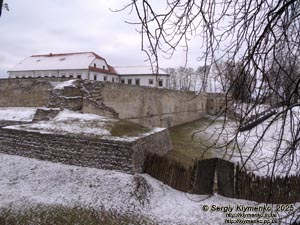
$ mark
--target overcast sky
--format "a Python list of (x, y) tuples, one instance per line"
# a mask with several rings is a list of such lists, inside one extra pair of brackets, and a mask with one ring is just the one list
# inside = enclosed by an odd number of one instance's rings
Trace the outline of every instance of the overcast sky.
[[(106, 59), (108, 63), (113, 66), (140, 65), (149, 65), (144, 61), (147, 59), (146, 54), (141, 51), (141, 37), (136, 31), (137, 27), (125, 23), (124, 20), (136, 21), (135, 15), (129, 15), (128, 12), (115, 13), (110, 11), (110, 9), (116, 9), (121, 7), (120, 2), (126, 3), (126, 0), (84, 0), (25, 0), (3, 0), (9, 5), (10, 11), (8, 12), (4, 10), (0, 22), (0, 77), (7, 77), (6, 71), (23, 59), (29, 56), (36, 54), (63, 53), (70, 52), (93, 51)], [(185, 59), (183, 51), (179, 51), (172, 60), (162, 60), (160, 66), (163, 67), (173, 67), (184, 65)], [(188, 66), (197, 67), (200, 63), (196, 61), (198, 48), (197, 50), (196, 45), (190, 53)]]

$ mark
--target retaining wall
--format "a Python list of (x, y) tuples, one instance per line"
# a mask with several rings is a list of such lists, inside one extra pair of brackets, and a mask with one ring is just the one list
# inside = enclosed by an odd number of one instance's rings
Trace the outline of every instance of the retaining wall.
[(107, 106), (114, 109), (118, 114), (120, 119), (127, 119), (140, 124), (150, 127), (171, 127), (192, 121), (199, 119), (206, 113), (206, 94), (196, 95), (192, 92), (184, 92), (173, 90), (153, 88), (119, 84), (111, 84), (107, 85), (104, 85), (101, 90), (101, 94), (103, 97), (103, 103)]
[(157, 133), (151, 134), (147, 136), (131, 142), (119, 140), (113, 140), (96, 137), (63, 135), (42, 133), (0, 128), (0, 152), (8, 154), (16, 155), (55, 162), (59, 162), (72, 165), (102, 169), (113, 169), (129, 173), (137, 173), (142, 172), (142, 170), (146, 154), (149, 152), (157, 153), (162, 155), (167, 153), (171, 148), (171, 144), (169, 140), (169, 135), (166, 129)]
[(216, 115), (220, 113), (221, 112), (223, 112), (226, 106), (226, 101), (228, 102), (227, 105), (228, 107), (230, 99), (230, 98), (228, 95), (226, 100), (226, 95), (223, 93), (207, 93), (207, 107), (206, 109), (208, 114), (212, 115)]
[[(77, 98), (68, 96), (68, 91), (53, 90), (51, 83), (63, 79), (42, 78), (38, 79), (0, 79), (0, 107), (41, 107), (45, 106), (58, 107), (67, 107), (87, 113), (93, 113), (132, 121), (148, 127), (171, 127), (199, 119), (206, 113), (207, 97), (205, 93), (196, 96), (193, 92), (183, 92), (175, 90), (162, 89), (104, 82), (95, 81), (79, 80), (76, 87), (72, 89), (72, 95), (76, 94)], [(59, 96), (59, 94), (66, 92), (67, 96)]]
[(61, 81), (66, 80), (62, 78), (44, 78), (42, 79), (0, 79), (0, 107), (40, 107), (47, 106), (49, 97), (50, 97), (50, 93), (53, 87), (50, 82)]

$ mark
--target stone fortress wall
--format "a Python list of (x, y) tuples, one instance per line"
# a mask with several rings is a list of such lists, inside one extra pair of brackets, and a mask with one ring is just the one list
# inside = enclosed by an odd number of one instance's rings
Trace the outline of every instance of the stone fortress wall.
[[(118, 119), (126, 119), (150, 127), (170, 127), (199, 119), (207, 113), (207, 102), (210, 95), (204, 93), (197, 95), (191, 92), (183, 92), (171, 90), (101, 82), (78, 80), (71, 85), (60, 89), (53, 88), (62, 79), (44, 78), (42, 79), (0, 79), (0, 107), (34, 107), (65, 108), (86, 113), (92, 113)], [(141, 137), (133, 141), (128, 141), (120, 139), (104, 138), (79, 135), (65, 135), (16, 130), (5, 128), (0, 123), (0, 152), (68, 164), (103, 169), (113, 169), (129, 173), (139, 173), (143, 171), (144, 161), (148, 153), (163, 155), (172, 149), (169, 134), (167, 129)], [(36, 117), (36, 122), (55, 115), (59, 112), (40, 109)]]
[(53, 90), (54, 81), (62, 81), (61, 79), (45, 78), (39, 79), (0, 79), (0, 107), (43, 107), (47, 106), (52, 107), (68, 108), (81, 111), (85, 113), (92, 113), (122, 119), (127, 119), (145, 126), (152, 127), (172, 127), (181, 124), (199, 119), (207, 113), (219, 111), (224, 98), (222, 94), (218, 94), (217, 99), (214, 94), (201, 93), (196, 95), (192, 92), (185, 92), (174, 90), (145, 87), (112, 83), (95, 81), (87, 81), (81, 80), (77, 82), (75, 87), (67, 87), (61, 90)]
[(0, 152), (13, 155), (16, 155), (72, 165), (102, 169), (112, 169), (128, 173), (142, 173), (144, 162), (147, 154), (152, 153), (160, 155), (164, 155), (171, 150), (171, 145), (167, 129), (142, 137), (132, 141), (128, 141), (120, 139), (116, 139), (93, 137), (78, 135), (65, 135), (24, 131), (4, 128), (0, 128)]

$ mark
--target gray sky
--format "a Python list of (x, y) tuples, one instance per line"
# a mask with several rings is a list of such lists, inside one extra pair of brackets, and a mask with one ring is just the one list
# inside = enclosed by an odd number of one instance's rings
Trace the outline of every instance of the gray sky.
[[(128, 1), (112, 0), (84, 0), (25, 0), (5, 0), (11, 10), (8, 12), (4, 10), (0, 22), (0, 77), (7, 77), (6, 71), (23, 59), (31, 55), (38, 54), (61, 53), (87, 51), (93, 51), (106, 59), (108, 63), (113, 66), (140, 65), (148, 65), (146, 54), (141, 51), (141, 37), (136, 31), (137, 27), (125, 23), (124, 20), (134, 21), (138, 20), (133, 15), (129, 15), (128, 11), (119, 13), (112, 12), (108, 9), (116, 9), (121, 7), (120, 2), (126, 3)], [(184, 52), (179, 52), (170, 60), (161, 60), (160, 67), (173, 67), (184, 65), (185, 61)], [(188, 66), (197, 67), (200, 63), (196, 61), (197, 55), (197, 47), (194, 43), (194, 52), (190, 51), (189, 62)]]

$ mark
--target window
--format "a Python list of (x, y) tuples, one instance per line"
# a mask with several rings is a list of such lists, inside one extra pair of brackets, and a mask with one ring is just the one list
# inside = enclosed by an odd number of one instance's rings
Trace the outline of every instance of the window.
[(140, 79), (135, 79), (135, 85), (139, 86), (140, 84)]
[(94, 80), (97, 80), (97, 76), (98, 75), (94, 74)]
[(73, 74), (68, 76), (71, 78), (73, 78)]
[(113, 84), (115, 80), (113, 77), (112, 80)]
[(107, 76), (104, 76), (104, 81), (107, 81)]
[(159, 80), (158, 83), (159, 87), (163, 87), (163, 80)]
[(103, 69), (105, 70), (105, 65), (103, 65)]
[(63, 78), (65, 78), (66, 77), (66, 73), (62, 73), (61, 76)]
[(149, 79), (149, 85), (153, 85), (153, 79)]
[(132, 84), (132, 79), (128, 79), (127, 82), (128, 84)]
[(77, 79), (81, 79), (81, 74), (77, 74)]
[(94, 68), (96, 68), (96, 63), (94, 63)]
[(121, 84), (125, 84), (125, 79), (121, 79)]

